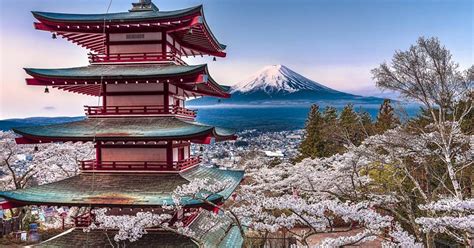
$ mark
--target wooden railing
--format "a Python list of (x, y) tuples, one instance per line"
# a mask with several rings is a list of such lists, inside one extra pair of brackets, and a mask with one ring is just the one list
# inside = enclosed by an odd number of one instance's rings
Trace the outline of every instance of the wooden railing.
[(186, 63), (181, 59), (179, 55), (173, 52), (158, 52), (154, 53), (126, 53), (104, 54), (95, 54), (89, 53), (88, 55), (90, 63), (114, 63), (119, 62), (123, 63), (136, 62), (172, 62), (181, 65), (186, 65)]
[(74, 217), (73, 218), (75, 227), (87, 227), (91, 225), (93, 218), (94, 220), (94, 215), (89, 213), (87, 213)]
[(178, 115), (191, 118), (196, 118), (196, 111), (188, 109), (178, 106), (170, 106), (167, 112), (164, 105), (149, 105), (147, 106), (88, 106), (84, 106), (84, 110), (86, 115), (90, 116), (101, 115), (138, 115), (165, 115), (169, 114), (174, 115)]
[(82, 171), (95, 170), (105, 171), (118, 170), (135, 171), (139, 170), (146, 171), (179, 171), (190, 167), (199, 164), (201, 160), (200, 157), (195, 156), (182, 160), (178, 161), (174, 161), (171, 165), (164, 161), (102, 161), (98, 163), (96, 160), (90, 160), (80, 161), (80, 166)]

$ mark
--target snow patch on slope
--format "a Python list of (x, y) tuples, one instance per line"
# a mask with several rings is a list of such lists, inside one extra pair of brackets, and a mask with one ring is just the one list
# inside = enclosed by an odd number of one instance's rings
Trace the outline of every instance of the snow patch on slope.
[(231, 93), (241, 92), (242, 93), (250, 93), (258, 91), (262, 91), (268, 94), (281, 93), (293, 93), (301, 90), (322, 91), (338, 92), (334, 90), (307, 78), (299, 74), (283, 65), (272, 65), (265, 67), (254, 75), (247, 79), (234, 85), (231, 90)]

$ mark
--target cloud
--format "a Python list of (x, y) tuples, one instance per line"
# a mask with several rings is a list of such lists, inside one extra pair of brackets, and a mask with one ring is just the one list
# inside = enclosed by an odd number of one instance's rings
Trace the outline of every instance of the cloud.
[(52, 106), (46, 106), (42, 108), (45, 110), (50, 111), (56, 110), (56, 107)]

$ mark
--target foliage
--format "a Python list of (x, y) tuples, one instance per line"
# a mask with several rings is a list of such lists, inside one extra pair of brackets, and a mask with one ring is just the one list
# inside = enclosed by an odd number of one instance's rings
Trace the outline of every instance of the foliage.
[(385, 99), (383, 103), (381, 104), (377, 117), (375, 124), (375, 128), (377, 132), (378, 133), (382, 133), (386, 131), (387, 130), (395, 128), (396, 126), (400, 124), (400, 120), (399, 119), (396, 115), (394, 109), (391, 105), (391, 103), (390, 99)]
[(387, 130), (395, 127), (401, 123), (396, 116), (389, 100), (385, 100), (381, 106), (377, 119), (374, 123), (370, 114), (364, 111), (360, 111), (356, 112), (352, 104), (347, 105), (338, 113), (336, 108), (327, 106), (321, 114), (318, 105), (312, 105), (305, 126), (306, 135), (299, 148), (300, 155), (296, 160), (298, 162), (305, 158), (328, 157), (338, 153), (341, 153), (347, 150), (347, 146), (354, 145), (360, 145), (363, 140), (368, 137), (377, 133), (382, 133)]
[(77, 163), (81, 160), (91, 159), (95, 153), (91, 144), (69, 143), (62, 144), (56, 143), (52, 143), (32, 145), (17, 145), (15, 141), (15, 135), (12, 131), (5, 132), (0, 130), (0, 169), (3, 175), (0, 179), (1, 189), (19, 189), (30, 186), (52, 182), (72, 176), (78, 173)]

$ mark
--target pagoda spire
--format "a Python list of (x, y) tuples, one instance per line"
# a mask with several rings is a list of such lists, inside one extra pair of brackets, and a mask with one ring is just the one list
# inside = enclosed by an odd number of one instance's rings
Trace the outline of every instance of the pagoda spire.
[(153, 4), (151, 0), (140, 0), (136, 3), (132, 3), (133, 8), (129, 10), (130, 12), (149, 11), (159, 11), (158, 7), (157, 6)]

